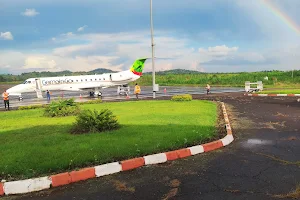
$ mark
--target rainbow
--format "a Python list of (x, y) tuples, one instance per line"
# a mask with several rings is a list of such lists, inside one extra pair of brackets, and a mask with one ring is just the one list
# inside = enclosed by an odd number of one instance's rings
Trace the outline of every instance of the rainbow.
[(290, 28), (298, 34), (300, 34), (300, 28), (297, 23), (296, 23), (286, 14), (279, 9), (269, 0), (261, 0), (266, 6), (267, 7), (271, 10), (271, 12), (279, 18)]

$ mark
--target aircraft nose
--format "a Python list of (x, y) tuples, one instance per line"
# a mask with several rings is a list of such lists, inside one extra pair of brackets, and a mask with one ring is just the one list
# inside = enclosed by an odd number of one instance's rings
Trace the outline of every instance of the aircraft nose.
[(20, 92), (21, 89), (18, 85), (16, 86), (14, 86), (8, 89), (7, 90), (8, 93), (20, 93), (21, 91)]
[(7, 90), (8, 93), (12, 93), (13, 91), (13, 87), (8, 89)]

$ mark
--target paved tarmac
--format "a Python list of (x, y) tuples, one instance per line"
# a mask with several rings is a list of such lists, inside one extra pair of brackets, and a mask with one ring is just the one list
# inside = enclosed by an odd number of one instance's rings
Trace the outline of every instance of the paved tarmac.
[(84, 200), (88, 199), (115, 200), (142, 200), (197, 199), (277, 199), (290, 194), (300, 182), (300, 136), (299, 132), (300, 110), (300, 103), (296, 102), (296, 98), (290, 97), (245, 97), (240, 93), (233, 93), (229, 94), (193, 95), (193, 98), (225, 101), (233, 129), (235, 140), (231, 145), (219, 150), (158, 165), (149, 166), (129, 171), (81, 182), (58, 188), (26, 195), (5, 197), (2, 199), (45, 199), (49, 200), (68, 199), (77, 199)]
[[(206, 93), (205, 88), (195, 87), (185, 87), (161, 86), (160, 91), (155, 94), (159, 97), (164, 96), (171, 96), (177, 94), (181, 94), (185, 93), (190, 94), (202, 94)], [(36, 93), (25, 93), (21, 96), (23, 96), (23, 101), (19, 101), (17, 96), (10, 96), (10, 107), (15, 108), (20, 106), (24, 106), (36, 104), (46, 104), (48, 103), (46, 99), (45, 94), (43, 94), (44, 99), (37, 99)], [(52, 91), (51, 99), (57, 99), (62, 97), (65, 98), (69, 98), (74, 97), (78, 101), (84, 101), (91, 100), (90, 96), (88, 91), (75, 92), (69, 91)], [(103, 94), (102, 99), (105, 101), (120, 100), (124, 100), (126, 96), (124, 95), (118, 95), (116, 86), (110, 88), (102, 89)], [(213, 93), (217, 93), (236, 92), (243, 91), (243, 88), (225, 87), (218, 87), (210, 89)], [(152, 91), (152, 87), (144, 86), (140, 88), (142, 91), (140, 95), (140, 98), (152, 97), (153, 93)], [(133, 87), (131, 87), (131, 91), (128, 95), (132, 98), (135, 98), (135, 95), (133, 93)], [(4, 105), (2, 100), (0, 103), (0, 110), (4, 110)], [(164, 88), (166, 88), (166, 92), (164, 92)], [(81, 94), (82, 98), (79, 98)]]

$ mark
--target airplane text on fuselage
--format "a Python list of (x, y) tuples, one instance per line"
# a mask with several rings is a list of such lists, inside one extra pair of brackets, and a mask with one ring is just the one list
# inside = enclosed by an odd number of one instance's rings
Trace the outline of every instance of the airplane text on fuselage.
[(54, 80), (56, 79), (52, 80), (42, 80), (42, 85), (47, 85), (62, 84), (67, 83), (71, 83), (74, 81), (71, 79), (67, 79), (68, 78), (64, 79), (58, 79)]

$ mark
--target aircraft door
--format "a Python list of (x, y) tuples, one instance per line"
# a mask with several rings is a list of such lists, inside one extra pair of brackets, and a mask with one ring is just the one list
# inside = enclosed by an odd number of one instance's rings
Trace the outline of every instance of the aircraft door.
[(37, 98), (43, 98), (42, 93), (42, 87), (41, 80), (39, 79), (35, 79), (36, 85), (36, 90)]

